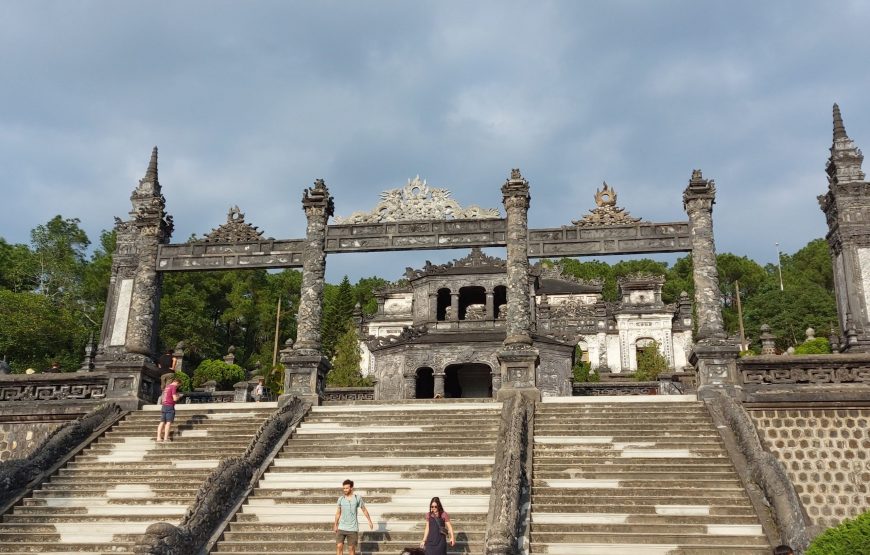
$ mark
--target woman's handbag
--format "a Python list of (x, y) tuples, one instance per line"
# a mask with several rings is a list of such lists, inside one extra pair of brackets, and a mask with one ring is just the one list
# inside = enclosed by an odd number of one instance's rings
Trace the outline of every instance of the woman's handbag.
[(436, 519), (436, 523), (438, 524), (439, 529), (439, 533), (445, 537), (445, 539), (448, 535), (448, 531), (445, 522), (442, 518), (440, 518), (440, 517)]

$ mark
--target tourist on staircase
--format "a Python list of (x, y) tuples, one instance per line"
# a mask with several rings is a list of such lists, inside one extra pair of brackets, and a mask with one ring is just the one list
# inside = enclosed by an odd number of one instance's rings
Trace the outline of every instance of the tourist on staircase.
[(342, 484), (342, 495), (338, 499), (334, 523), (334, 531), (336, 535), (337, 555), (343, 555), (344, 542), (348, 542), (348, 555), (356, 555), (356, 547), (359, 542), (359, 526), (357, 512), (361, 510), (368, 521), (370, 529), (374, 528), (373, 523), (362, 497), (353, 492), (354, 482), (350, 480), (345, 480)]
[(433, 497), (430, 502), (429, 511), (426, 516), (426, 523), (423, 536), (423, 540), (420, 545), (425, 548), (425, 555), (446, 555), (448, 539), (451, 547), (455, 545), (455, 540), (453, 528), (448, 515), (444, 510), (439, 497)]
[(178, 392), (177, 389), (180, 384), (180, 380), (175, 376), (163, 391), (161, 411), (161, 421), (157, 429), (157, 442), (167, 442), (171, 441), (170, 434), (170, 428), (175, 416), (175, 405), (181, 396)]

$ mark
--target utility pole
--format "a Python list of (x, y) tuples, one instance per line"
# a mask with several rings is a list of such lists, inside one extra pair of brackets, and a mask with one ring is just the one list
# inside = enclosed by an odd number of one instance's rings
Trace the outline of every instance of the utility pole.
[(274, 368), (277, 362), (277, 358), (279, 337), (279, 329), (281, 310), (281, 305), (282, 301), (279, 295), (277, 306), (276, 319), (273, 350), (272, 369)]
[(748, 346), (746, 343), (744, 328), (744, 324), (741, 299), (740, 298), (739, 281), (735, 280), (735, 294), (738, 314), (741, 351), (745, 351), (748, 350)]
[(777, 250), (777, 264), (781, 291), (784, 291), (784, 287), (782, 274), (781, 257), (781, 253), (779, 247), (779, 243), (777, 242), (775, 243)]

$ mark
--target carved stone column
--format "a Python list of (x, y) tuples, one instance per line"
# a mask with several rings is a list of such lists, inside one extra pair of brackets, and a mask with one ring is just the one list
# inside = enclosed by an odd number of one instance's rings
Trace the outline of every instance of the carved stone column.
[(321, 354), (321, 324), (326, 255), (325, 250), (325, 242), (327, 223), (334, 210), (334, 204), (323, 179), (318, 179), (311, 188), (305, 190), (302, 201), (307, 220), (306, 242), (303, 248), (303, 271), (300, 300), (297, 319), (297, 338), (295, 349), (300, 355), (313, 356)]
[(507, 276), (507, 308), (506, 335), (502, 349), (498, 353), (498, 359), (501, 367), (502, 379), (498, 395), (500, 399), (519, 393), (540, 400), (540, 393), (536, 387), (536, 368), (538, 360), (538, 351), (534, 348), (531, 333), (531, 318), (529, 284), (528, 239), (528, 210), (530, 202), (529, 183), (522, 176), (518, 169), (514, 169), (502, 188), (503, 202), (506, 210)]
[(147, 362), (156, 355), (157, 331), (162, 282), (162, 277), (157, 270), (157, 254), (159, 245), (169, 242), (173, 228), (172, 218), (165, 213), (165, 201), (158, 178), (157, 151), (155, 146), (145, 175), (131, 195), (132, 208), (129, 221), (115, 220), (117, 239), (101, 335), (95, 364), (100, 368), (119, 360)]
[(438, 317), (437, 294), (429, 292), (428, 297), (428, 315), (425, 321), (430, 321), (432, 322), (437, 321)]
[(486, 317), (487, 320), (495, 320), (494, 307), (494, 292), (490, 290), (487, 290), (485, 303)]
[(689, 216), (692, 247), (693, 277), (695, 288), (695, 302), (698, 318), (697, 339), (725, 338), (724, 325), (721, 310), (721, 295), (718, 278), (713, 230), (712, 213), (716, 190), (713, 180), (704, 179), (700, 170), (695, 170), (683, 196), (685, 210)]
[(172, 356), (173, 356), (175, 372), (184, 372), (184, 362), (185, 346), (184, 342), (178, 342), (173, 352)]
[(698, 371), (698, 395), (705, 398), (707, 389), (714, 387), (724, 387), (731, 390), (738, 384), (736, 364), (740, 349), (738, 344), (727, 339), (721, 309), (721, 294), (719, 286), (713, 230), (712, 213), (716, 190), (713, 180), (704, 179), (700, 170), (695, 170), (683, 196), (685, 209), (689, 217), (692, 244), (693, 274), (695, 289), (695, 303), (698, 319), (697, 341), (689, 360)]
[(434, 395), (443, 398), (445, 393), (444, 384), (445, 372), (442, 370), (438, 370), (433, 373), (434, 383)]
[(285, 368), (284, 394), (279, 397), (279, 404), (285, 404), (293, 397), (299, 397), (318, 405), (325, 388), (326, 376), (331, 367), (329, 362), (321, 353), (321, 326), (326, 254), (325, 249), (326, 228), (329, 217), (333, 215), (334, 204), (323, 179), (318, 179), (311, 188), (305, 190), (302, 201), (307, 220), (306, 239), (302, 254), (303, 270), (300, 299), (297, 317), (297, 340), (294, 348), (289, 340), (285, 349), (281, 351), (281, 362)]
[(451, 292), (451, 312), (449, 320), (454, 321), (459, 321), (459, 292)]
[(416, 399), (416, 374), (412, 372), (411, 374), (404, 374), (405, 388), (405, 398), (410, 399)]
[(492, 394), (494, 398), (498, 396), (498, 392), (501, 388), (502, 384), (502, 379), (501, 368), (491, 371), (491, 378)]

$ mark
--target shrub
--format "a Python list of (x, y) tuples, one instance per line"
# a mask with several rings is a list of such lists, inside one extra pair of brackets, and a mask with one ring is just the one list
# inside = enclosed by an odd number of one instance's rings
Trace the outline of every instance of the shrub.
[(829, 354), (832, 352), (829, 341), (824, 338), (817, 338), (805, 342), (795, 347), (794, 354), (798, 355)]
[(237, 365), (227, 363), (221, 360), (213, 360), (207, 359), (202, 362), (194, 372), (193, 381), (193, 387), (199, 387), (208, 381), (215, 381), (217, 384), (217, 389), (223, 391), (232, 390), (235, 383), (246, 380), (246, 373), (244, 369)]
[(870, 510), (852, 519), (845, 520), (837, 526), (827, 530), (815, 538), (805, 553), (807, 555), (853, 555), (861, 553), (870, 553)]
[(600, 381), (600, 375), (591, 368), (591, 363), (587, 361), (583, 361), (578, 359), (575, 363), (572, 369), (573, 383), (596, 382)]
[(636, 381), (655, 381), (660, 373), (668, 370), (668, 363), (666, 358), (661, 354), (658, 342), (652, 341), (645, 349), (638, 350), (637, 363), (637, 370), (634, 375)]

